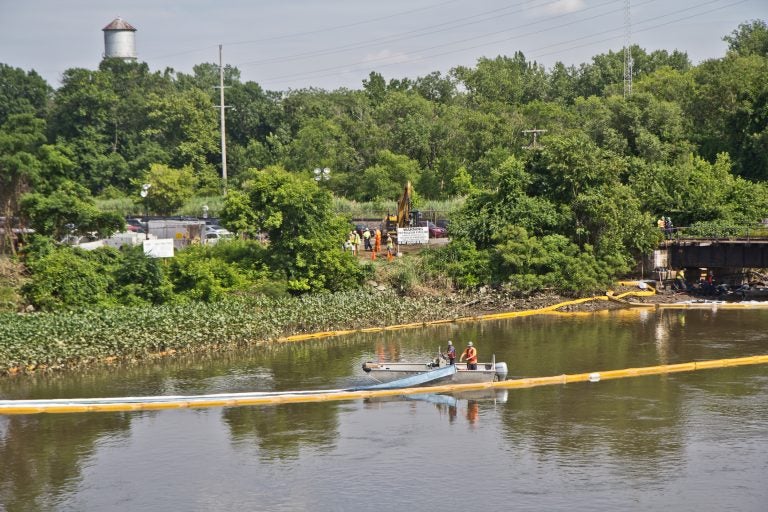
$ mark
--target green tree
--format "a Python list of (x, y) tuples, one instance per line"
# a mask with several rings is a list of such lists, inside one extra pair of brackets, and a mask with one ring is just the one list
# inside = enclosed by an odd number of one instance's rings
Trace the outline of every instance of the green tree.
[(518, 51), (511, 57), (499, 56), (494, 59), (480, 58), (475, 69), (460, 66), (452, 70), (453, 74), (462, 85), (467, 89), (469, 100), (473, 103), (479, 105), (492, 105), (497, 103), (517, 105), (539, 99), (543, 99), (547, 96), (548, 82), (544, 67), (534, 62), (527, 61), (523, 53)]
[(397, 200), (400, 196), (404, 187), (407, 182), (415, 182), (420, 174), (419, 164), (406, 156), (395, 154), (386, 150), (379, 153), (377, 163), (373, 166), (366, 169), (362, 174), (362, 181), (358, 186), (359, 194), (357, 198), (365, 201), (369, 201), (379, 198), (391, 200)]
[(759, 55), (764, 57), (768, 57), (768, 24), (763, 20), (752, 20), (752, 21), (740, 24), (729, 36), (725, 36), (723, 39), (728, 45), (728, 51), (740, 56)]
[(375, 114), (377, 121), (382, 127), (386, 143), (393, 153), (404, 155), (418, 162), (424, 169), (431, 166), (433, 155), (431, 145), (431, 135), (435, 117), (434, 106), (427, 100), (415, 93), (394, 92), (389, 94), (377, 109)]
[(380, 73), (371, 71), (368, 78), (363, 80), (363, 88), (368, 98), (373, 105), (379, 105), (384, 99), (387, 92), (387, 86), (386, 81)]
[(249, 195), (245, 192), (239, 189), (235, 189), (228, 192), (224, 206), (220, 214), (220, 221), (223, 225), (237, 233), (254, 237), (259, 235), (257, 228), (257, 214), (252, 208)]
[(237, 265), (227, 262), (213, 254), (209, 248), (204, 246), (193, 246), (179, 253), (171, 262), (168, 274), (175, 293), (182, 297), (191, 300), (210, 302), (220, 299), (226, 294), (233, 291), (246, 289), (249, 283), (248, 279)]
[[(576, 87), (577, 95), (586, 98), (590, 96), (601, 96), (611, 94), (622, 94), (623, 90), (624, 70), (624, 51), (620, 50), (594, 56), (590, 64), (581, 64), (576, 79)], [(631, 45), (631, 51), (633, 62), (633, 78), (639, 78), (660, 68), (667, 66), (680, 71), (686, 71), (691, 65), (686, 53), (675, 50), (671, 54), (664, 50), (657, 50), (649, 54), (637, 45)]]
[[(284, 276), (290, 290), (297, 292), (346, 289), (356, 286), (362, 278), (361, 270), (351, 256), (340, 249), (349, 228), (349, 223), (334, 213), (330, 194), (318, 187), (314, 180), (294, 175), (279, 167), (272, 167), (262, 170), (250, 170), (248, 179), (243, 182), (243, 191), (249, 198), (251, 210), (246, 216), (255, 220), (254, 231), (266, 233), (269, 243), (272, 270)], [(238, 203), (237, 210), (242, 211), (242, 197), (238, 195), (232, 200)]]
[(107, 292), (110, 282), (108, 275), (102, 266), (87, 258), (77, 250), (69, 248), (62, 248), (29, 263), (32, 273), (30, 280), (22, 287), (22, 293), (27, 301), (38, 309), (49, 311), (93, 306), (107, 303)]
[(208, 95), (201, 90), (192, 89), (175, 94), (149, 97), (147, 106), (150, 125), (146, 133), (163, 148), (170, 148), (171, 157), (170, 166), (179, 168), (189, 166), (197, 173), (210, 169), (209, 156), (219, 155), (219, 132), (216, 112)]
[(45, 126), (44, 121), (36, 118), (31, 114), (15, 114), (8, 117), (0, 127), (0, 211), (4, 221), (0, 225), (3, 229), (3, 238), (0, 243), (3, 253), (7, 250), (13, 252), (14, 246), (11, 239), (12, 235), (12, 228), (16, 227), (13, 220), (18, 214), (20, 198), (24, 193), (28, 192), (37, 179), (41, 169), (41, 164), (37, 156), (45, 138), (43, 131)]
[(20, 211), (30, 222), (30, 226), (39, 233), (59, 240), (67, 234), (84, 235), (95, 231), (102, 236), (109, 236), (113, 233), (125, 227), (125, 221), (119, 214), (112, 212), (101, 212), (96, 206), (93, 198), (85, 187), (69, 181), (65, 181), (60, 184), (58, 189), (49, 194), (33, 193), (26, 194), (21, 198)]
[(734, 172), (743, 177), (754, 180), (768, 180), (768, 58), (754, 54), (745, 57), (730, 55), (723, 59), (706, 61), (696, 68), (693, 73), (696, 86), (695, 94), (686, 104), (687, 113), (692, 118), (693, 134), (691, 139), (699, 145), (699, 153), (707, 160), (714, 161), (718, 153), (728, 152), (733, 160)]
[[(341, 127), (337, 124), (329, 120), (311, 119), (300, 129), (291, 143), (288, 147), (288, 168), (293, 171), (300, 171), (309, 172), (318, 167), (323, 168), (327, 167), (335, 171), (342, 170), (348, 170), (354, 167), (355, 155), (355, 150), (351, 145)], [(335, 180), (333, 171), (331, 179)]]
[(677, 226), (689, 226), (695, 223), (720, 221), (732, 225), (742, 225), (757, 222), (768, 214), (768, 198), (765, 194), (765, 184), (755, 184), (732, 174), (732, 162), (727, 154), (720, 154), (713, 165), (695, 154), (674, 165), (646, 165), (637, 166), (632, 175), (631, 183), (637, 197), (641, 198), (645, 209), (655, 215), (670, 215)]
[(164, 273), (159, 259), (148, 257), (144, 252), (142, 247), (138, 246), (123, 250), (121, 258), (114, 271), (113, 288), (111, 294), (117, 296), (118, 301), (126, 305), (159, 304), (166, 302), (172, 297), (172, 291)]
[[(160, 164), (153, 164), (150, 169), (142, 178), (142, 184), (150, 184), (147, 196), (143, 201), (149, 210), (164, 215), (171, 214), (180, 208), (186, 200), (192, 197), (196, 180), (192, 171), (189, 167), (176, 169)], [(136, 183), (137, 188), (142, 185)]]
[(455, 79), (449, 76), (442, 77), (440, 71), (435, 71), (425, 76), (417, 78), (413, 84), (413, 89), (426, 99), (433, 102), (443, 104), (448, 104), (453, 100), (457, 93)]
[(10, 115), (19, 114), (31, 114), (36, 117), (44, 118), (53, 89), (34, 71), (26, 72), (19, 68), (14, 68), (8, 65), (0, 63), (0, 126), (5, 123)]

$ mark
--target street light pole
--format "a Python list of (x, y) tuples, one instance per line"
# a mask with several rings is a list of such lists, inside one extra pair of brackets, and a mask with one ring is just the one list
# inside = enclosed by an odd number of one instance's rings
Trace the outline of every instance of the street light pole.
[(314, 168), (314, 178), (318, 183), (322, 181), (326, 181), (330, 179), (330, 169), (327, 167), (323, 168)]
[(148, 240), (149, 230), (148, 206), (146, 199), (148, 195), (148, 191), (152, 184), (147, 183), (142, 185), (142, 188), (140, 194), (142, 198), (144, 203), (145, 213), (145, 221), (146, 219), (145, 226), (146, 226), (145, 233), (145, 240)]

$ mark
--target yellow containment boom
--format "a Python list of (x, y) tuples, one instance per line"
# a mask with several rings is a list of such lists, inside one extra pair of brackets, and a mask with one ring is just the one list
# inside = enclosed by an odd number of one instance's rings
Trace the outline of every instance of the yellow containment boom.
[(136, 411), (189, 408), (227, 407), (352, 400), (376, 397), (421, 394), (427, 391), (431, 393), (442, 393), (486, 389), (513, 389), (582, 382), (596, 383), (605, 380), (748, 365), (768, 364), (768, 354), (747, 357), (701, 361), (677, 364), (592, 372), (544, 377), (533, 377), (486, 383), (458, 384), (386, 390), (353, 391), (344, 389), (277, 392), (262, 392), (182, 396), (130, 397), (79, 399), (25, 400), (0, 400), (0, 414), (75, 413), (94, 412)]

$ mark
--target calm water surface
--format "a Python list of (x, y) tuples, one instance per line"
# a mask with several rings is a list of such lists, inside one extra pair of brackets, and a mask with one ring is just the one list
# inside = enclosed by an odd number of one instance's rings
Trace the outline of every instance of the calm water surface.
[[(379, 511), (486, 510), (587, 510), (768, 511), (768, 366), (762, 365), (500, 392), (272, 406), (146, 412), (0, 416), (0, 510), (124, 511), (147, 510)], [(542, 376), (762, 354), (768, 353), (768, 311), (625, 311), (576, 316), (545, 316), (355, 336), (203, 357), (176, 358), (146, 365), (53, 376), (0, 380), (2, 398), (55, 398), (337, 388), (370, 382), (359, 367), (365, 360), (426, 360), (449, 338), (461, 349), (468, 340), (474, 341), (483, 360), (507, 361), (512, 376)]]

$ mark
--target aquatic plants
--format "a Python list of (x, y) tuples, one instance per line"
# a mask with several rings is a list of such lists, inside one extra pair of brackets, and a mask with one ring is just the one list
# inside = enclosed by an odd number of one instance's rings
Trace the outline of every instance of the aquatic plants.
[(116, 358), (123, 360), (141, 359), (152, 354), (177, 351), (220, 350), (230, 346), (256, 344), (299, 333), (354, 329), (444, 318), (450, 303), (438, 298), (402, 298), (393, 293), (359, 290), (350, 292), (272, 299), (264, 296), (229, 296), (215, 303), (195, 302), (147, 307), (128, 307), (20, 315), (11, 313), (0, 313), (0, 373), (63, 368)]

